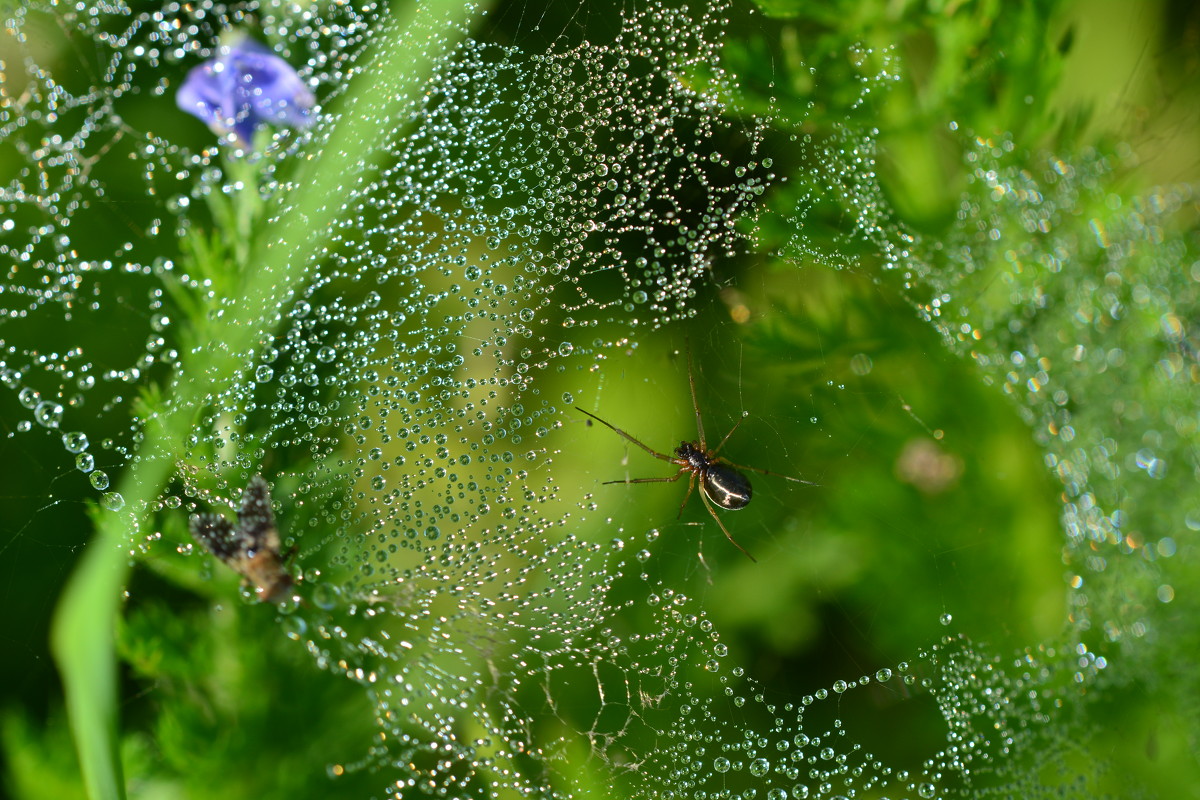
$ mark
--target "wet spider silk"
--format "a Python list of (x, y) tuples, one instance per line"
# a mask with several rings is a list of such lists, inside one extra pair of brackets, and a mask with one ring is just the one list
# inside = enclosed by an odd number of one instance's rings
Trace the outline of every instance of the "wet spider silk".
[[(373, 10), (203, 3), (145, 9), (37, 7), (14, 10), (0, 121), (8, 175), (0, 218), (5, 393), (15, 400), (14, 434), (53, 442), (53, 474), (69, 472), (109, 510), (123, 508), (109, 476), (142, 469), (146, 420), (181, 408), (196, 419), (156, 509), (132, 509), (130, 552), (197, 593), (208, 562), (185, 545), (187, 513), (229, 510), (251, 474), (270, 477), (285, 544), (296, 543), (308, 606), (283, 609), (269, 631), (296, 663), (358, 699), (306, 709), (359, 732), (305, 725), (333, 782), (364, 774), (388, 796), (597, 796), (607, 791), (642, 797), (968, 796), (993, 791), (1030, 795), (1092, 735), (1089, 700), (1141, 680), (1162, 692), (1166, 674), (1190, 674), (1167, 641), (1187, 639), (1194, 581), (1195, 411), (1197, 254), (1180, 217), (1196, 200), (1189, 185), (1124, 196), (1112, 189), (1113, 155), (1029, 156), (1005, 138), (964, 139), (966, 185), (951, 236), (929, 243), (893, 221), (875, 172), (873, 131), (854, 125), (770, 141), (779, 108), (742, 108), (738, 76), (726, 68), (729, 6), (624, 8), (603, 35), (568, 26), (547, 46), (479, 40), (435, 20), (397, 48), (442, 46), (423, 84), (363, 141), (331, 138), (385, 28)], [(640, 436), (690, 418), (685, 372), (662, 338), (712, 308), (763, 307), (800, 328), (818, 324), (795, 307), (801, 292), (766, 270), (738, 284), (723, 271), (767, 213), (761, 203), (783, 184), (779, 152), (808, 183), (787, 196), (789, 280), (815, 263), (867, 272), (918, 313), (1032, 428), (1040, 457), (1060, 493), (1061, 538), (1043, 560), (1001, 560), (1013, 545), (956, 525), (943, 541), (939, 523), (909, 539), (888, 526), (860, 540), (832, 523), (814, 531), (794, 509), (843, 497), (842, 510), (884, 493), (896, 519), (912, 494), (887, 467), (794, 501), (795, 487), (762, 487), (745, 525), (762, 563), (720, 562), (710, 589), (694, 555), (698, 543), (728, 548), (702, 512), (672, 526), (677, 495), (647, 507), (595, 489), (623, 459), (620, 441), (590, 449), (570, 405), (587, 402)], [(888, 562), (879, 573), (930, 620), (972, 607), (969, 588), (999, 574), (1066, 573), (1051, 602), (1052, 631), (1016, 646), (983, 644), (940, 624), (918, 637), (899, 623), (871, 627), (887, 656), (830, 675), (756, 657), (746, 639), (788, 636), (814, 626), (805, 616), (767, 619), (834, 584), (827, 582), (875, 553)], [(245, 158), (175, 110), (169, 89), (216, 52), (222, 32), (253, 19), (272, 52), (292, 65), (317, 98), (314, 126), (275, 133), (260, 154)], [(745, 431), (755, 463), (785, 472), (817, 453), (839, 458), (861, 446), (861, 424), (836, 385), (777, 401), (770, 392), (819, 349), (775, 343), (783, 356), (740, 379), (732, 356), (705, 362), (701, 383), (742, 393), (764, 427)], [(306, 202), (335, 206), (326, 241), (269, 302), (248, 302), (237, 277), (263, 267), (247, 257), (250, 242)], [(341, 190), (313, 201), (297, 171), (308, 154), (341, 148), (359, 157)], [(176, 369), (197, 353), (224, 347), (203, 325), (225, 317), (254, 330), (254, 341), (211, 374)], [(883, 369), (886, 351), (829, 350), (819, 365), (862, 377)], [(170, 638), (172, 615), (131, 603), (129, 628)], [(833, 197), (852, 223), (835, 237), (808, 235)], [(895, 78), (887, 62), (855, 84), (864, 97)], [(738, 624), (776, 586), (793, 593), (742, 628)], [(736, 333), (731, 323), (697, 346), (718, 354)], [(1089, 761), (1072, 785), (1085, 792), (1106, 767)], [(980, 605), (1007, 607), (1009, 594), (979, 590)], [(970, 568), (966, 550), (988, 547), (995, 560)], [(935, 731), (886, 741), (871, 730)], [(927, 561), (955, 575), (920, 581)], [(652, 386), (667, 402), (625, 401)], [(1007, 465), (1001, 449), (972, 464)], [(895, 707), (930, 720), (893, 722)], [(643, 415), (628, 422), (608, 397)], [(942, 596), (918, 603), (924, 583)]]

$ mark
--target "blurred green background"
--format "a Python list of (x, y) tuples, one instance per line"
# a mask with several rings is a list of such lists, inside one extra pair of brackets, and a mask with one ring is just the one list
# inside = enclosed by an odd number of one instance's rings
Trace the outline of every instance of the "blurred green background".
[[(645, 569), (655, 579), (690, 588), (752, 678), (791, 698), (913, 658), (913, 650), (958, 632), (1002, 655), (1058, 638), (1070, 614), (1063, 558), (1062, 490), (1019, 407), (916, 313), (922, 287), (882, 268), (876, 240), (855, 230), (843, 197), (817, 197), (805, 225), (808, 238), (845, 253), (843, 269), (767, 255), (793, 241), (791, 211), (821, 184), (791, 137), (838, 147), (855, 131), (876, 129), (878, 179), (896, 226), (933, 243), (952, 240), (968, 178), (965, 131), (1010, 139), (1035, 171), (1048, 154), (1133, 153), (1138, 166), (1109, 173), (1104, 191), (1138, 196), (1161, 184), (1197, 184), (1200, 168), (1200, 13), (1188, 2), (881, 2), (762, 3), (762, 14), (735, 13), (723, 56), (744, 90), (737, 101), (745, 113), (775, 109), (768, 145), (786, 181), (767, 196), (755, 232), (760, 251), (714, 266), (714, 279), (694, 301), (700, 314), (685, 326), (643, 334), (577, 402), (662, 451), (692, 432), (684, 348), (690, 345), (709, 442), (750, 411), (725, 453), (736, 461), (815, 481), (814, 488), (756, 476), (756, 503), (723, 521), (759, 562), (751, 563), (725, 542), (696, 497), (676, 521), (683, 485), (603, 486), (598, 481), (655, 474), (655, 463), (600, 427), (568, 424), (556, 462), (562, 486), (584, 486), (603, 507), (589, 536), (602, 541), (615, 535), (656, 553)], [(326, 764), (356, 762), (373, 732), (369, 705), (360, 688), (319, 671), (282, 636), (268, 609), (214, 603), (235, 590), (236, 578), (216, 572), (211, 583), (188, 585), (145, 563), (135, 570), (120, 631), (122, 750), (133, 797), (327, 797)], [(0, 394), (0, 463), (7, 464), (0, 532), (4, 659), (0, 659), (6, 790), (17, 798), (83, 796), (46, 636), (51, 612), (90, 530), (87, 480), (67, 463), (53, 432), (17, 433), (18, 400)], [(1195, 674), (1185, 673), (1196, 624), (1181, 611), (1163, 627), (1175, 640), (1144, 643), (1141, 673), (1066, 711), (1095, 735), (1072, 775), (1027, 766), (1047, 795), (1196, 796)], [(881, 758), (917, 771), (928, 751), (944, 745), (945, 725), (932, 703), (871, 694), (838, 708)], [(557, 34), (592, 39), (611, 35), (615, 11), (599, 4), (539, 6), (536, 29), (523, 2), (497, 6), (477, 36), (535, 50)], [(382, 777), (365, 770), (340, 778), (336, 796), (371, 797)], [(616, 796), (602, 767), (588, 763), (575, 778), (599, 796)], [(156, 133), (189, 141), (208, 135), (191, 120), (157, 124)], [(565, 705), (541, 733), (587, 723), (587, 709)], [(627, 573), (612, 602), (641, 597), (646, 580)], [(630, 631), (654, 629), (650, 610), (638, 603), (624, 620)], [(1196, 248), (1195, 204), (1172, 235)], [(122, 196), (119, 174), (112, 178), (114, 206), (136, 216), (136, 196)], [(128, 422), (103, 416), (88, 436), (116, 435)], [(163, 518), (164, 539), (184, 542), (183, 519)], [(778, 435), (799, 414), (812, 428), (800, 437)], [(771, 726), (752, 705), (745, 710), (748, 731)], [(878, 80), (878, 67), (891, 57), (896, 80)], [(1004, 786), (985, 782), (965, 794), (1004, 793)], [(865, 80), (879, 82), (865, 103), (858, 102)], [(645, 520), (662, 533), (647, 544)], [(702, 541), (708, 572), (694, 556)]]

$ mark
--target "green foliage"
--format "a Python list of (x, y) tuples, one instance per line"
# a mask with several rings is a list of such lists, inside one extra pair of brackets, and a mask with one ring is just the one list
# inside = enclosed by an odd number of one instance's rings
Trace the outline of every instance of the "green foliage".
[[(1093, 108), (1063, 76), (1104, 54), (1079, 50), (1071, 9), (1056, 3), (772, 2), (736, 24), (723, 56), (741, 84), (740, 111), (772, 115), (769, 154), (784, 182), (751, 225), (762, 255), (713, 269), (730, 285), (696, 301), (703, 314), (688, 328), (709, 439), (750, 413), (724, 451), (732, 460), (817, 482), (813, 488), (756, 475), (756, 504), (722, 519), (760, 562), (752, 565), (725, 542), (696, 496), (676, 520), (685, 485), (601, 486), (614, 523), (595, 534), (598, 541), (614, 531), (653, 551), (644, 572), (696, 587), (711, 620), (749, 654), (746, 671), (783, 695), (894, 664), (948, 632), (938, 616), (953, 609), (953, 626), (998, 655), (1060, 638), (1060, 629), (1084, 611), (1069, 605), (1068, 583), (1084, 571), (1064, 549), (1061, 517), (1070, 492), (1046, 464), (1070, 450), (1055, 441), (1064, 421), (1026, 394), (1010, 355), (1036, 341), (1055, 362), (1088, 336), (1071, 322), (1092, 312), (1101, 357), (1116, 360), (1104, 335), (1119, 325), (1122, 357), (1144, 368), (1145, 381), (1118, 381), (1102, 370), (1065, 379), (1074, 427), (1101, 430), (1119, 413), (1123, 453), (1167, 441), (1173, 455), (1166, 483), (1103, 483), (1100, 501), (1112, 508), (1137, 499), (1141, 515), (1129, 539), (1094, 545), (1114, 566), (1089, 598), (1127, 620), (1142, 619), (1152, 596), (1159, 628), (1132, 645), (1097, 626), (1083, 643), (1137, 677), (1068, 705), (1073, 727), (1045, 728), (1046, 752), (982, 777), (964, 795), (1124, 794), (1143, 784), (1165, 796), (1194, 777), (1200, 694), (1190, 661), (1198, 646), (1196, 552), (1179, 527), (1195, 489), (1195, 343), (1136, 288), (1179, 303), (1195, 292), (1195, 220), (1180, 216), (1175, 229), (1138, 229), (1129, 204), (1153, 193), (1141, 173), (1114, 169), (1088, 146), (1106, 147), (1121, 131), (1097, 126)], [(236, 602), (238, 578), (179, 560), (173, 550), (187, 541), (182, 514), (135, 518), (162, 493), (193, 420), (189, 398), (156, 388), (145, 391), (136, 412), (147, 424), (143, 455), (122, 485), (126, 509), (95, 514), (99, 536), (64, 594), (54, 642), (75, 740), (68, 739), (61, 713), (5, 712), (4, 743), (7, 790), (19, 798), (123, 796), (122, 764), (133, 795), (149, 797), (358, 797), (382, 791), (368, 769), (329, 782), (326, 766), (355, 761), (371, 748), (373, 711), (353, 675), (315, 668), (292, 624), (267, 607)], [(266, 216), (252, 161), (227, 163), (242, 192), (211, 198), (212, 229), (186, 231), (170, 298), (186, 321), (187, 372), (223, 381), (245, 368), (267, 316), (303, 277), (287, 272), (287, 253), (340, 210), (328, 200), (354, 152), (309, 171), (316, 188), (284, 228), (283, 247), (251, 248)], [(679, 329), (643, 335), (624, 373), (648, 391), (592, 410), (662, 451), (694, 429)], [(1055, 234), (1071, 244), (1071, 269), (1055, 273), (1013, 243), (1049, 241), (1027, 234), (1030, 204), (1003, 204), (969, 167), (980, 162), (1052, 185), (1045, 147), (1089, 174), (1056, 198)], [(599, 704), (566, 692), (543, 716), (542, 737), (568, 737), (564, 758), (585, 796), (623, 791), (573, 731), (607, 732)], [(904, 736), (881, 736), (875, 751), (916, 771), (925, 752), (944, 745), (946, 723), (925, 694), (896, 713), (845, 703), (849, 720), (889, 720)], [(611, 480), (664, 467), (605, 431), (595, 431), (554, 464), (564, 486), (612, 467)], [(620, 635), (653, 631), (658, 610), (641, 601), (647, 579), (631, 575), (612, 588), (611, 603), (629, 603)], [(923, 275), (884, 267), (899, 232), (927, 258)], [(1136, 258), (1114, 268), (1108, 242), (1144, 251), (1177, 239), (1179, 259)], [(208, 293), (249, 297), (245, 319), (211, 318)], [(124, 545), (138, 528), (163, 534), (131, 574)], [(1112, 764), (1092, 762), (1061, 731), (1090, 731)], [(931, 310), (940, 291), (965, 299), (963, 308)], [(660, 734), (649, 724), (635, 742), (652, 752)], [(1131, 312), (1119, 320), (1104, 317), (1109, 296)], [(1180, 538), (1178, 559), (1167, 560), (1163, 531)], [(683, 665), (685, 679), (709, 678), (698, 664)], [(954, 338), (966, 321), (985, 339)], [(1054, 697), (1074, 696), (1063, 671)], [(392, 74), (421, 74), (417, 66), (390, 64)], [(318, 521), (310, 509), (292, 509), (293, 520)], [(647, 519), (663, 534), (644, 542)], [(117, 605), (128, 582), (134, 602)], [(549, 376), (546, 396), (564, 392)], [(519, 697), (531, 709), (547, 698)]]
[[(261, 212), (256, 191), (246, 187), (239, 193), (242, 203), (213, 202), (214, 213), (243, 234), (242, 263), (235, 265), (219, 257), (219, 245), (203, 247), (193, 238), (193, 252), (204, 257), (204, 271), (237, 268), (236, 295), (243, 298), (242, 316), (201, 314), (202, 306), (192, 306), (192, 341), (202, 343), (181, 366), (184, 374), (230, 379), (243, 368), (243, 356), (256, 348), (264, 314), (270, 316), (299, 281), (308, 262), (307, 253), (321, 246), (324, 238), (311, 232), (329, 231), (339, 209), (324, 202), (358, 158), (354, 152), (334, 149), (311, 163), (299, 181), (305, 197), (275, 224), (273, 240), (245, 236)], [(63, 598), (53, 631), (54, 652), (66, 685), (68, 709), (76, 735), (90, 797), (119, 798), (124, 796), (116, 734), (116, 686), (111, 629), (120, 589), (128, 574), (128, 564), (121, 552), (129, 530), (147, 522), (122, 511), (97, 515), (98, 541), (89, 547), (80, 568)], [(176, 381), (172, 407), (165, 413), (145, 421), (146, 431), (137, 468), (127, 473), (119, 494), (135, 514), (145, 513), (163, 488), (190, 428), (196, 399), (187, 393), (204, 391), (204, 384)], [(386, 79), (358, 98), (343, 135), (352, 141), (364, 138), (377, 119), (389, 117), (395, 105), (418, 86), (434, 54), (409, 52), (383, 40), (377, 68)], [(447, 14), (456, 11), (443, 3)]]
[[(185, 796), (204, 796), (220, 785), (223, 797), (248, 799), (276, 793), (303, 797), (314, 784), (328, 783), (327, 769), (339, 758), (354, 758), (369, 746), (371, 713), (354, 683), (329, 679), (328, 673), (312, 670), (297, 641), (282, 635), (271, 608), (262, 606), (214, 606), (175, 595), (169, 603), (153, 599), (126, 610), (118, 641), (118, 654), (129, 667), (136, 682), (151, 688), (126, 712), (148, 757), (138, 780), (174, 786)], [(360, 772), (337, 783), (337, 790), (355, 796), (370, 792), (372, 778)], [(331, 751), (322, 731), (338, 731), (342, 752)]]
[(36, 724), (22, 712), (10, 710), (4, 717), (2, 739), (6, 762), (4, 785), (10, 797), (32, 800), (82, 800), (87, 797), (70, 733), (60, 711)]

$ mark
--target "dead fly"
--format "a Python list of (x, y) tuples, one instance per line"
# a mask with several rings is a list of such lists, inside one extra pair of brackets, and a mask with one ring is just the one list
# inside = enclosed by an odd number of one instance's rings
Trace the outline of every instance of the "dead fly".
[(260, 475), (251, 479), (243, 493), (236, 526), (219, 514), (205, 514), (193, 515), (188, 522), (192, 536), (216, 557), (245, 579), (246, 584), (253, 587), (254, 593), (261, 602), (278, 603), (287, 600), (295, 582), (284, 566), (280, 538), (275, 522), (268, 485)]
[(713, 504), (727, 510), (737, 510), (745, 507), (751, 501), (752, 491), (750, 480), (738, 470), (746, 470), (779, 477), (795, 482), (814, 485), (810, 482), (755, 467), (736, 464), (718, 455), (721, 450), (740, 424), (740, 419), (714, 449), (707, 446), (697, 398), (690, 349), (687, 352), (689, 382), (699, 440), (690, 442), (684, 441), (669, 455), (654, 450), (639, 440), (592, 413), (579, 408), (580, 412), (608, 427), (623, 438), (641, 448), (654, 457), (671, 463), (679, 468), (673, 476), (604, 481), (603, 484), (673, 482), (687, 474), (689, 478), (688, 490), (680, 507), (680, 516), (698, 481), (700, 486), (700, 496), (710, 514), (730, 542), (753, 561), (757, 561), (732, 536), (715, 511)]

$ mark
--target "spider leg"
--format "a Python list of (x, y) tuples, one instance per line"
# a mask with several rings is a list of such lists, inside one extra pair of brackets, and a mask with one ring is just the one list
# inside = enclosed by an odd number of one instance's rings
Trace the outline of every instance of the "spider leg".
[(737, 429), (740, 425), (744, 418), (738, 420), (721, 441), (719, 445), (710, 453), (708, 453), (710, 458), (715, 458), (719, 452)]
[(599, 422), (613, 431), (623, 438), (639, 447), (656, 458), (667, 461), (675, 461), (674, 457), (657, 452), (629, 434), (597, 416), (581, 408), (576, 407), (578, 411)]
[(689, 385), (695, 413), (699, 443), (701, 451), (706, 451), (705, 436), (701, 416), (700, 408), (698, 402), (694, 377), (694, 373), (690, 348), (690, 341), (685, 338), (685, 347), (687, 354)]
[(743, 465), (735, 463), (724, 458), (718, 458), (720, 462), (740, 470), (744, 470), (783, 478), (787, 480), (813, 486), (819, 486), (820, 484), (760, 468)]
[[(677, 519), (681, 518), (683, 512), (695, 486), (696, 476), (696, 472), (691, 472), (689, 479), (689, 485), (688, 490), (681, 504), (677, 515)], [(676, 477), (683, 474), (686, 470), (682, 469)]]
[(706, 577), (707, 583), (711, 586), (713, 582), (711, 573), (712, 571), (707, 561), (704, 556), (703, 549), (703, 545), (704, 537), (702, 531), (699, 537), (697, 556), (700, 563), (706, 571)]
[(721, 530), (730, 542), (753, 562), (757, 563), (757, 560), (736, 541), (729, 532), (715, 511), (707, 497), (703, 491), (699, 494), (710, 514), (717, 523)]
[(674, 482), (683, 474), (684, 470), (682, 470), (672, 477), (628, 479), (605, 481), (601, 485), (618, 484), (632, 484), (643, 483), (666, 482)]

